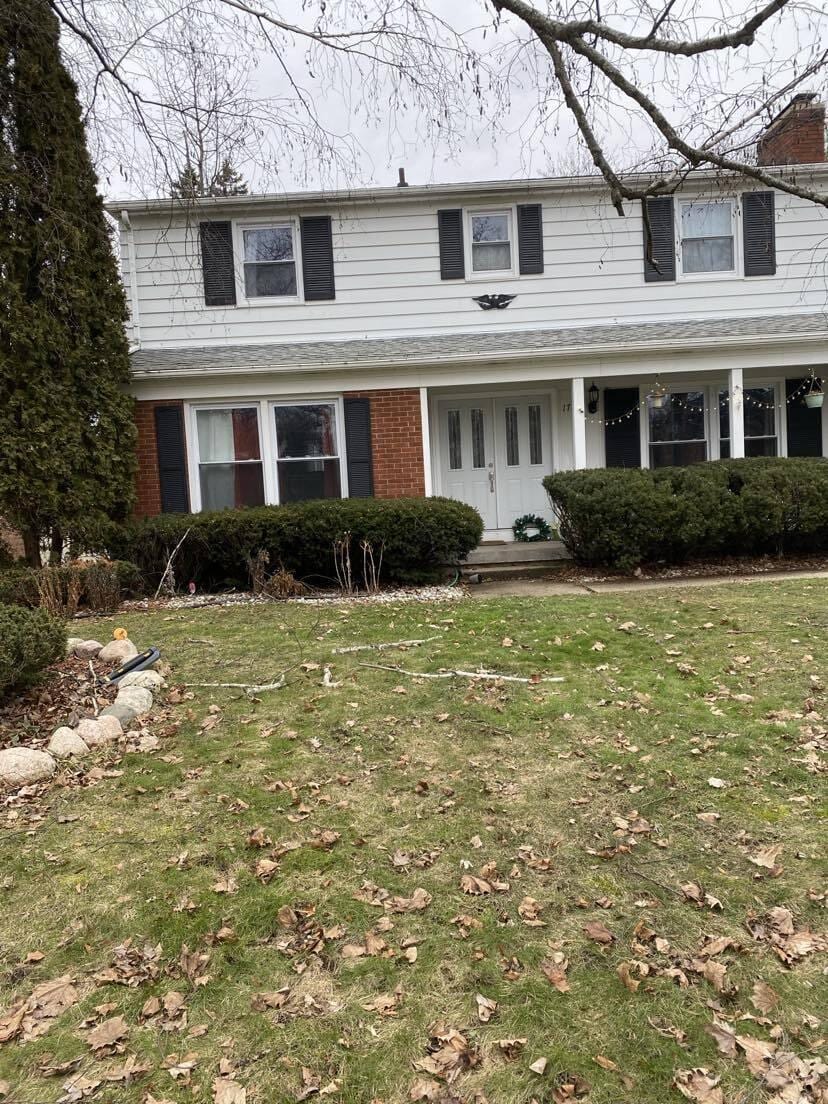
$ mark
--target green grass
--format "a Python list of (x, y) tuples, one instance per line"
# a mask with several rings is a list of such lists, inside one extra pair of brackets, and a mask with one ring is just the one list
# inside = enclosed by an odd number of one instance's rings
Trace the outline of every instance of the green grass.
[[(44, 806), (14, 805), (0, 813), (0, 1011), (60, 973), (73, 974), (83, 994), (40, 1038), (0, 1045), (0, 1078), (11, 1085), (7, 1100), (56, 1102), (68, 1076), (44, 1077), (38, 1068), (81, 1057), (77, 1075), (95, 1078), (133, 1053), (150, 1071), (131, 1084), (102, 1085), (98, 1100), (212, 1100), (212, 1082), (224, 1058), (254, 1102), (296, 1101), (307, 1082), (330, 1088), (333, 1101), (400, 1104), (409, 1098), (435, 1022), (463, 1031), (479, 1058), (439, 1099), (510, 1104), (553, 1101), (556, 1085), (574, 1073), (589, 1084), (589, 1104), (661, 1104), (682, 1098), (671, 1084), (676, 1070), (702, 1066), (721, 1076), (726, 1104), (760, 1101), (766, 1096), (742, 1059), (720, 1057), (705, 1025), (755, 1011), (749, 1000), (755, 980), (768, 982), (780, 999), (765, 1023), (737, 1022), (737, 1031), (765, 1039), (777, 1024), (786, 1049), (808, 1057), (825, 1010), (824, 957), (815, 952), (789, 968), (745, 924), (777, 904), (791, 908), (798, 926), (818, 930), (826, 789), (804, 746), (825, 740), (828, 587), (824, 583), (787, 582), (589, 598), (487, 600), (386, 606), (267, 606), (125, 615), (84, 626), (101, 640), (122, 623), (139, 646), (158, 644), (175, 669), (170, 682), (267, 682), (289, 667), (286, 687), (252, 701), (233, 689), (196, 689), (153, 728), (163, 745), (155, 755), (128, 754), (93, 785), (52, 789)], [(162, 947), (159, 977), (132, 987), (92, 982), (125, 939)], [(564, 682), (525, 684), (413, 679), (369, 663), (423, 671), (481, 666), (510, 674), (563, 676)], [(322, 929), (340, 928), (314, 950), (285, 948), (280, 907), (311, 906)], [(93, 1058), (80, 1025), (90, 1017), (121, 1014), (130, 1026), (123, 1055)], [(173, 990), (186, 994), (186, 1027), (167, 1031), (139, 1016), (146, 1000)], [(728, 967), (723, 993), (690, 968), (706, 935), (735, 940), (717, 959)], [(420, 886), (433, 898), (424, 910), (396, 913), (354, 898), (365, 882), (407, 898)], [(462, 894), (460, 878), (493, 862), (509, 890), (479, 897)], [(384, 916), (394, 927), (378, 931), (394, 955), (344, 959), (342, 945), (360, 943)], [(209, 953), (206, 984), (194, 986), (176, 967), (182, 945)], [(421, 648), (332, 655), (334, 647), (435, 636)], [(545, 978), (540, 963), (558, 950), (567, 956), (570, 991), (559, 993)], [(290, 987), (290, 1015), (252, 1010), (253, 994)], [(166, 1055), (196, 1054), (190, 1087), (161, 1068)], [(722, 901), (722, 911), (692, 905), (677, 887), (691, 881)], [(749, 854), (782, 843), (776, 877), (749, 862)], [(255, 877), (255, 864), (292, 841), (267, 885)], [(540, 901), (545, 927), (528, 927), (517, 911), (526, 895)], [(583, 925), (600, 919), (617, 937), (609, 948), (588, 939)], [(437, 852), (432, 865), (396, 869), (391, 855)], [(621, 963), (641, 963), (640, 987), (629, 993), (616, 972)], [(632, 837), (614, 823), (635, 809), (651, 829)], [(362, 1006), (398, 991), (396, 1015), (383, 1016)], [(478, 1022), (477, 992), (499, 1003), (490, 1023)], [(498, 1039), (528, 1040), (514, 1061), (501, 1056)], [(341, 834), (330, 850), (308, 846), (325, 829)], [(660, 951), (636, 929), (641, 920), (670, 946)], [(274, 841), (262, 850), (246, 842), (258, 826)], [(463, 913), (480, 922), (464, 938), (453, 919)], [(550, 861), (532, 866), (519, 857), (524, 846)], [(212, 889), (230, 875), (239, 887), (231, 896)], [(414, 964), (402, 957), (406, 939), (419, 940)], [(686, 971), (686, 988), (663, 972), (678, 964)], [(541, 1056), (549, 1060), (543, 1077), (528, 1069)], [(325, 663), (340, 687), (321, 686)], [(213, 934), (229, 925), (236, 938), (217, 942)], [(709, 825), (696, 816), (712, 810), (721, 818)]]

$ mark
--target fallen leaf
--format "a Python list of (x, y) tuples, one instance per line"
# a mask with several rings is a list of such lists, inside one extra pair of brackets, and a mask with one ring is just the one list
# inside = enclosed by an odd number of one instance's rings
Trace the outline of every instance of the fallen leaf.
[(95, 1053), (115, 1047), (127, 1036), (129, 1029), (122, 1015), (118, 1015), (105, 1020), (90, 1031), (86, 1037), (86, 1042)]
[(561, 992), (566, 992), (570, 991), (570, 986), (566, 977), (566, 971), (568, 967), (568, 963), (562, 953), (558, 952), (555, 955), (542, 961), (541, 966), (544, 974), (555, 989)]
[(779, 998), (777, 994), (768, 984), (761, 980), (757, 980), (754, 984), (750, 1000), (756, 1010), (762, 1014), (767, 1015), (777, 1005)]
[(782, 868), (777, 865), (777, 860), (783, 849), (783, 845), (780, 844), (775, 846), (760, 849), (755, 855), (749, 856), (749, 861), (759, 867), (770, 871), (771, 875), (775, 877), (782, 873)]
[(246, 1089), (235, 1081), (225, 1077), (216, 1077), (213, 1082), (213, 1098), (214, 1104), (246, 1104), (247, 1096)]
[(630, 971), (630, 964), (626, 962), (621, 962), (617, 968), (617, 974), (628, 991), (635, 993), (638, 989), (640, 985), (640, 980), (633, 978)]
[(614, 1071), (618, 1069), (617, 1064), (612, 1060), (600, 1054), (593, 1057), (593, 1061), (605, 1070)]
[(680, 1070), (676, 1072), (673, 1083), (682, 1095), (696, 1104), (723, 1104), (723, 1095), (719, 1084), (720, 1078), (711, 1076), (706, 1068), (696, 1068), (689, 1070)]
[(723, 788), (726, 786), (726, 782), (720, 778), (714, 777), (709, 777), (707, 780), (709, 786), (719, 789), (719, 788)]
[(731, 1026), (714, 1019), (712, 1023), (706, 1026), (705, 1030), (711, 1035), (717, 1046), (719, 1053), (729, 1058), (735, 1058), (737, 1053), (736, 1038), (735, 1032)]
[(615, 935), (600, 921), (589, 921), (583, 928), (586, 935), (592, 940), (601, 944), (607, 945), (615, 942)]
[(530, 1071), (540, 1076), (544, 1075), (549, 1060), (545, 1057), (540, 1057), (529, 1066)]
[(476, 998), (478, 1017), (481, 1023), (488, 1023), (497, 1011), (498, 1006), (497, 1002), (490, 999), (479, 993), (477, 993)]

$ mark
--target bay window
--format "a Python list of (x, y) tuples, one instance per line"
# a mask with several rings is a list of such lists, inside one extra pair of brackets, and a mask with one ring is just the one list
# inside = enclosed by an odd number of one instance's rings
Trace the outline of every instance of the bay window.
[(240, 406), (231, 408), (197, 409), (196, 416), (199, 479), (202, 510), (218, 510), (237, 507), (262, 505), (265, 501), (262, 463), (257, 406)]
[[(743, 392), (745, 453), (745, 457), (778, 455), (778, 442), (776, 424), (776, 386), (769, 386), (745, 388)], [(719, 394), (719, 413), (720, 457), (730, 458), (730, 407), (728, 390), (721, 390)]]
[(648, 396), (648, 419), (650, 466), (654, 468), (669, 466), (682, 466), (706, 460), (708, 456), (705, 408), (705, 391), (670, 392), (659, 404)]
[(278, 404), (273, 407), (276, 441), (278, 498), (280, 503), (300, 501), (309, 499), (341, 497), (340, 458), (338, 446), (335, 403), (328, 402), (307, 404)]

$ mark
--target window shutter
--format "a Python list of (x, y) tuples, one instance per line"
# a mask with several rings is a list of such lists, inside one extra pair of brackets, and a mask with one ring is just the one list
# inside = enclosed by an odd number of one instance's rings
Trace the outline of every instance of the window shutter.
[(155, 421), (161, 508), (162, 512), (185, 513), (189, 511), (189, 500), (183, 410), (179, 405), (157, 406), (154, 411)]
[(521, 275), (541, 274), (544, 270), (542, 204), (517, 205), (519, 271)]
[(373, 480), (370, 402), (368, 398), (344, 398), (345, 443), (348, 477), (349, 497), (373, 497)]
[(742, 193), (742, 203), (744, 258), (744, 275), (749, 276), (775, 275), (776, 270), (775, 239), (775, 197), (772, 191)]
[(642, 201), (644, 260), (644, 277), (646, 282), (661, 282), (674, 281), (676, 277), (675, 235), (674, 224), (674, 205), (672, 197), (649, 197)]
[(303, 275), (304, 295), (305, 301), (335, 300), (334, 264), (332, 240), (332, 223), (330, 215), (301, 218), (301, 248)]
[(804, 387), (808, 381), (801, 379), (786, 379), (786, 399), (796, 395), (786, 406), (787, 418), (787, 455), (791, 457), (819, 457), (823, 455), (822, 444), (822, 410), (818, 408), (810, 409), (804, 404)]
[(233, 248), (232, 225), (230, 221), (220, 222), (201, 222), (199, 227), (200, 233), (205, 304), (211, 306), (236, 305), (236, 293)]
[(605, 388), (603, 392), (604, 419), (608, 420), (626, 414), (635, 408), (635, 414), (619, 422), (605, 425), (605, 467), (616, 467), (637, 468), (641, 467), (639, 388)]
[(463, 214), (462, 209), (438, 210), (438, 225), (441, 280), (461, 279), (465, 277), (464, 245), (463, 240)]

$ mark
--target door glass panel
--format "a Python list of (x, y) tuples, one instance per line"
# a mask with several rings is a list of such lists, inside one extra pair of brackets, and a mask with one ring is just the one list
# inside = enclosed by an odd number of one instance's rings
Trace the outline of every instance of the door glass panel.
[(508, 406), (505, 410), (506, 448), (506, 461), (508, 466), (516, 466), (520, 464), (519, 453), (518, 426), (518, 412), (516, 407)]
[(458, 470), (462, 468), (461, 437), (460, 410), (450, 410), (447, 412), (448, 420), (448, 436), (449, 468), (452, 470)]
[(529, 428), (529, 442), (530, 464), (534, 465), (543, 463), (542, 446), (541, 409), (540, 405), (534, 404), (530, 404), (528, 408)]
[(484, 468), (486, 463), (485, 458), (485, 445), (483, 411), (479, 409), (471, 409), (470, 413), (471, 419), (472, 453), (472, 466), (476, 469)]

